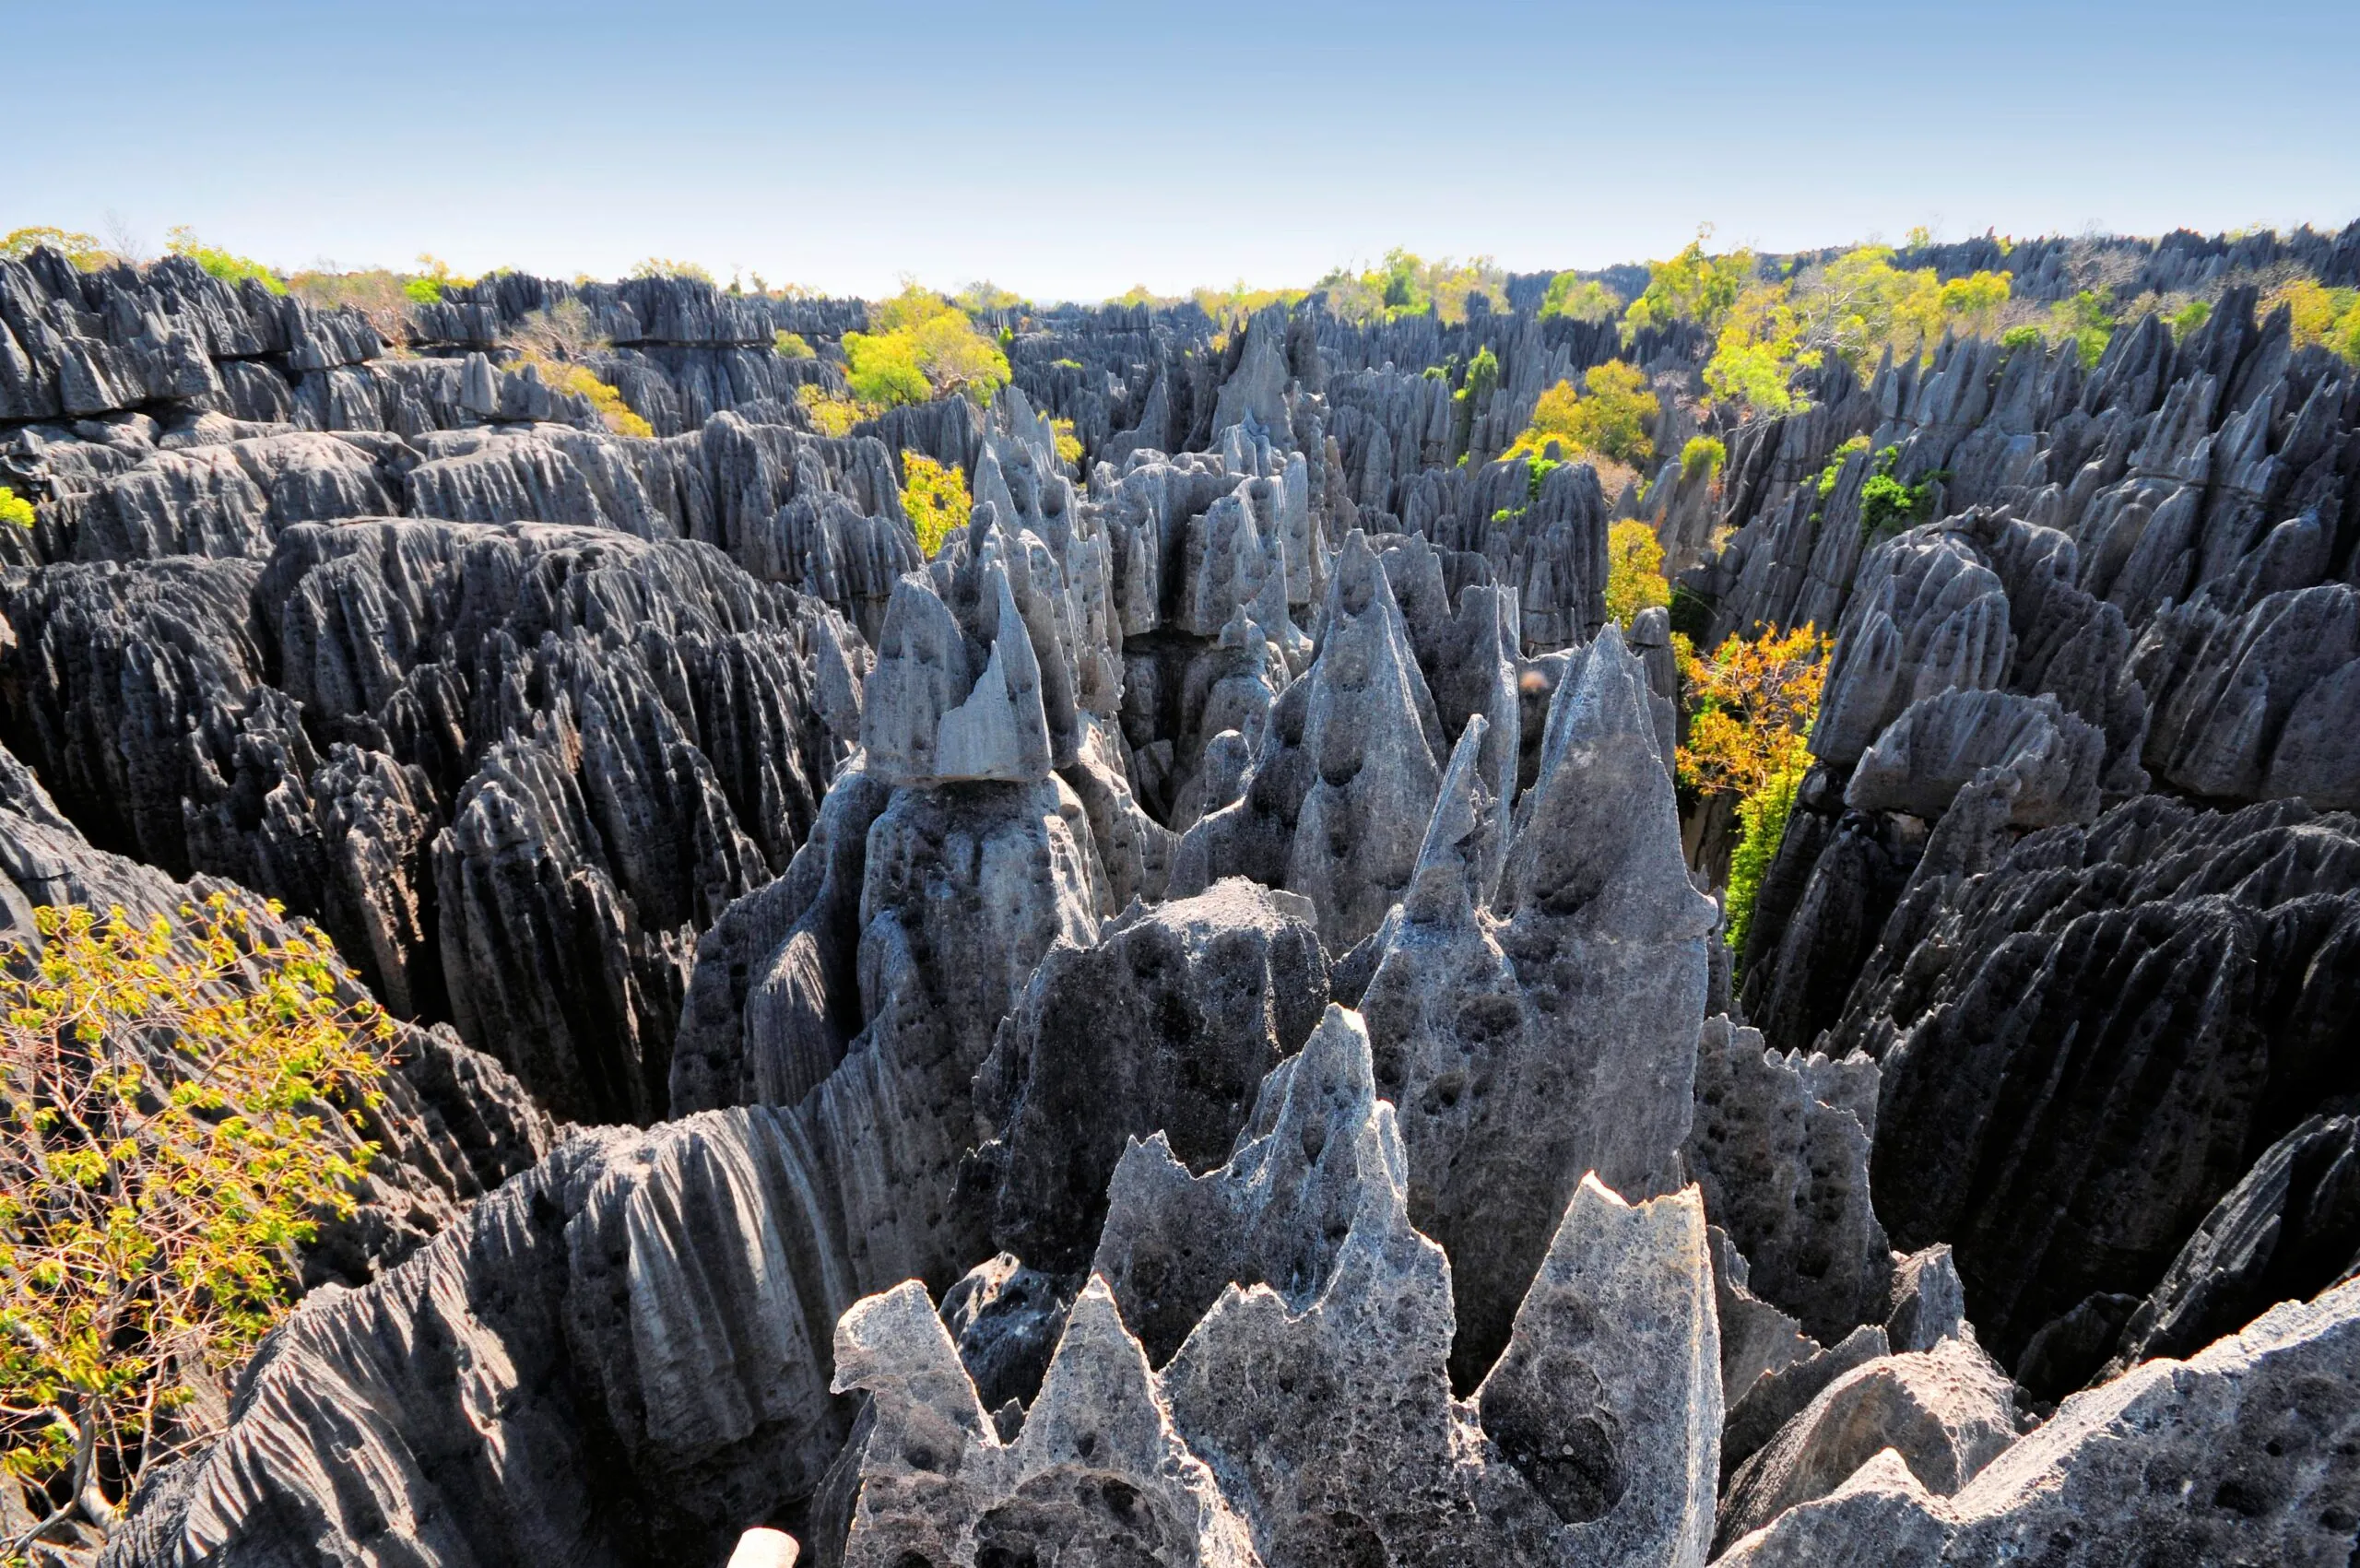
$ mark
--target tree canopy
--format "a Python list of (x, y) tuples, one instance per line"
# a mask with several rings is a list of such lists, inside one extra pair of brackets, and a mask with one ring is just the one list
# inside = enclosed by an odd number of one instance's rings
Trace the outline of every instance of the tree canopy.
[(1591, 454), (1634, 467), (1646, 467), (1655, 457), (1651, 429), (1660, 411), (1660, 402), (1639, 368), (1620, 360), (1611, 360), (1591, 368), (1584, 376), (1586, 391), (1577, 391), (1570, 381), (1562, 381), (1541, 394), (1528, 426), (1503, 456), (1513, 457), (1543, 454), (1553, 439), (1567, 454)]
[(998, 345), (976, 328), (966, 312), (939, 295), (910, 284), (898, 296), (871, 309), (871, 332), (847, 332), (842, 338), (848, 363), (847, 378), (854, 398), (882, 408), (958, 392), (983, 401), (1010, 379), (1009, 361)]

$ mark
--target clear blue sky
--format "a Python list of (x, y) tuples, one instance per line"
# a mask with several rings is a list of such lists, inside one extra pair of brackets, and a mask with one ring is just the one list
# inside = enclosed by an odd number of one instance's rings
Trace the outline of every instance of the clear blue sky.
[(882, 293), (904, 272), (946, 288), (985, 276), (1038, 298), (1096, 298), (1140, 282), (1163, 292), (1208, 282), (1296, 283), (1399, 242), (1429, 255), (1488, 253), (1519, 270), (1664, 255), (1707, 219), (1722, 240), (1788, 250), (1930, 226), (1939, 235), (2344, 223), (2360, 213), (2360, 3), (2129, 3), (1557, 5), (1440, 4), (942, 5), (760, 3), (380, 4), (0, 1), (0, 50), (9, 64), (0, 136), (0, 230), (34, 222), (101, 231), (113, 213), (153, 247), (173, 223), (280, 266), (403, 265), (428, 250), (468, 272), (505, 264), (549, 274), (614, 276), (652, 253), (841, 292)]

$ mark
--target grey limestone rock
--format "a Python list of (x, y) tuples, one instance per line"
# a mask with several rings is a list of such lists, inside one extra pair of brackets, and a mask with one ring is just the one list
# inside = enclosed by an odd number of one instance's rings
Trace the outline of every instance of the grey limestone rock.
[(2317, 1106), (2354, 1090), (2341, 1045), (2353, 1008), (2354, 878), (2360, 870), (2349, 820), (2283, 802), (2215, 814), (2151, 797), (2117, 808), (2089, 828), (2057, 828), (2024, 838), (1979, 875), (1926, 884), (1898, 907), (1828, 1049), (1859, 1046), (1879, 1058), (1882, 1085), (1871, 1165), (1879, 1213), (1899, 1246), (1953, 1245), (1970, 1312), (1996, 1355), (2012, 1362), (2036, 1331), (2094, 1294), (2142, 1295), (2153, 1289), (2206, 1215), (2271, 1144)]
[(2200, 1224), (2162, 1279), (2129, 1316), (2114, 1358), (2101, 1375), (2109, 1377), (2154, 1357), (2190, 1354), (2213, 1338), (2235, 1333), (2277, 1301), (2306, 1299), (2352, 1275), (2360, 1259), (2360, 1125), (2349, 1114), (2310, 1116), (2274, 1143)]
[(2066, 1401), (2044, 1425), (2002, 1452), (1953, 1496), (1937, 1496), (1895, 1452), (1874, 1456), (1832, 1493), (1793, 1508), (1734, 1544), (1719, 1561), (1737, 1568), (1865, 1560), (1974, 1565), (2022, 1561), (2031, 1551), (2060, 1565), (2120, 1562), (2129, 1542), (2174, 1542), (2193, 1559), (2324, 1565), (2346, 1561), (2360, 1504), (2360, 1469), (2350, 1452), (2360, 1421), (2352, 1389), (2360, 1285), (2346, 1284), (2309, 1303), (2288, 1303), (2187, 1361), (2157, 1360)]
[(1933, 525), (1904, 534), (1870, 555), (1844, 615), (1811, 745), (1814, 755), (1832, 761), (1853, 762), (1915, 701), (1944, 690), (1993, 689), (2000, 685), (2009, 648), (2010, 606), (2002, 583), (1969, 546)]
[(1136, 903), (1101, 929), (1093, 946), (1053, 948), (1044, 958), (999, 1030), (975, 1080), (976, 1114), (994, 1133), (979, 1152), (996, 1243), (1050, 1272), (1073, 1272), (1086, 1263), (1105, 1215), (1106, 1187), (1128, 1138), (1162, 1133), (1177, 1158), (1192, 1169), (1206, 1170), (1227, 1157), (1266, 1075), (1308, 1037), (1328, 1000), (1327, 961), (1315, 931), (1291, 900), (1241, 878), (1222, 881), (1203, 894), (1147, 909)]
[(1920, 1486), (1936, 1496), (1952, 1496), (2016, 1439), (2012, 1383), (1969, 1338), (1953, 1338), (1926, 1351), (1891, 1355), (1867, 1362), (1837, 1377), (1781, 1428), (1776, 1438), (1736, 1468), (1726, 1489), (1716, 1528), (1716, 1548), (1724, 1548), (1795, 1506), (1831, 1493), (1882, 1452), (1898, 1454)]
[(17, 638), (0, 683), (9, 732), (69, 817), (103, 846), (143, 855), (174, 873), (226, 874), (322, 920), (389, 1003), (413, 1016), (455, 1021), (470, 1040), (525, 1069), (535, 1089), (568, 1115), (646, 1118), (659, 1113), (687, 948), (730, 898), (764, 882), (806, 832), (841, 746), (823, 673), (848, 636), (817, 605), (753, 582), (705, 546), (647, 543), (608, 531), (361, 520), (280, 529), (269, 562), (188, 559), (46, 567), (18, 584), (6, 611)]
[(2100, 808), (2100, 775), (2105, 751), (2103, 733), (2045, 695), (2033, 700), (2002, 691), (1951, 690), (1915, 702), (1881, 733), (1858, 761), (1846, 790), (1846, 805), (1857, 810), (1905, 811), (1931, 821), (1945, 813), (1961, 787), (1988, 770), (2005, 772), (2016, 781), (2009, 819), (2016, 827), (2037, 828), (2094, 819)]
[(1126, 1561), (1164, 1568), (1242, 1568), (1261, 1562), (1204, 1463), (1190, 1455), (1158, 1395), (1145, 1357), (1126, 1330), (1103, 1283), (1094, 1282), (1078, 1297), (1039, 1395), (1012, 1442), (999, 1439), (922, 1287), (912, 1281), (856, 1305), (836, 1329), (837, 1386), (867, 1390), (877, 1411), (843, 1561), (853, 1568), (894, 1568), (914, 1559), (947, 1564), (1066, 1558), (1080, 1562)]
[(314, 1291), (246, 1369), (221, 1438), (156, 1484), (135, 1524), (109, 1544), (111, 1563), (275, 1562), (348, 1552), (363, 1541), (418, 1563), (461, 1564), (534, 1558), (616, 1564), (690, 1548), (717, 1562), (746, 1526), (771, 1518), (810, 1491), (844, 1438), (851, 1413), (827, 1394), (827, 1336), (850, 1296), (827, 1236), (828, 1216), (798, 1200), (808, 1181), (806, 1149), (774, 1114), (758, 1109), (704, 1116), (647, 1131), (580, 1133), (366, 1291)]
[(1704, 1193), (1706, 1210), (1750, 1265), (1747, 1290), (1795, 1315), (1811, 1338), (1833, 1345), (1859, 1325), (1883, 1316), (1892, 1267), (1887, 1240), (1869, 1200), (1868, 1164), (1876, 1117), (1877, 1068), (1858, 1053), (1842, 1061), (1767, 1051), (1759, 1033), (1717, 1017), (1705, 1020), (1696, 1051), (1695, 1117), (1684, 1149), (1688, 1170)]
[[(1414, 1221), (1450, 1253), (1459, 1326), (1453, 1376), (1469, 1388), (1500, 1352), (1513, 1315), (1584, 1170), (1635, 1196), (1670, 1190), (1693, 1114), (1696, 1025), (1702, 1019), (1711, 904), (1691, 887), (1682, 862), (1670, 779), (1658, 762), (1644, 672), (1611, 629), (1579, 655), (1555, 691), (1535, 785), (1517, 803), (1502, 873), (1495, 873), (1504, 813), (1478, 766), (1482, 735), (1472, 723), (1462, 737), (1409, 896), (1377, 933), (1363, 1008), (1369, 1020), (1381, 1091), (1399, 1105)], [(1497, 874), (1504, 918), (1485, 906), (1492, 876)]]

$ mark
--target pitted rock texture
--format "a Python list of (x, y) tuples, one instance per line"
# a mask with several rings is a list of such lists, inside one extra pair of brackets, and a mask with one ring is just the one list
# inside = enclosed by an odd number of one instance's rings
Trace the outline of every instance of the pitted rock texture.
[(1717, 1548), (1722, 1548), (1797, 1505), (1828, 1494), (1882, 1453), (1898, 1454), (1920, 1486), (1936, 1496), (1953, 1495), (2017, 1438), (2012, 1383), (1969, 1338), (1951, 1338), (1925, 1351), (1882, 1357), (1841, 1374), (1782, 1427), (1774, 1440), (1741, 1464), (1728, 1480), (1717, 1526)]
[(1085, 1265), (1104, 1216), (1107, 1185), (1127, 1139), (1162, 1133), (1183, 1163), (1200, 1172), (1226, 1158), (1266, 1075), (1307, 1038), (1328, 1000), (1327, 959), (1300, 903), (1242, 879), (1230, 879), (1192, 899), (1172, 901), (1150, 911), (1136, 905), (1101, 929), (1094, 946), (1052, 948), (1000, 1029), (976, 1079), (976, 1112), (997, 1132), (978, 1151), (979, 1178), (989, 1178), (993, 1240), (1038, 1267), (1068, 1272)]
[(1811, 1338), (1830, 1345), (1884, 1313), (1892, 1266), (1888, 1241), (1870, 1201), (1868, 1157), (1876, 1125), (1878, 1075), (1875, 1064), (1858, 1053), (1843, 1061), (1767, 1052), (1758, 1032), (1717, 1017), (1705, 1020), (1697, 1050), (1695, 1117), (1685, 1149), (1687, 1165), (1705, 1194), (1708, 1209), (1750, 1265), (1748, 1290), (1796, 1316)]
[(1459, 1321), (1454, 1380), (1471, 1388), (1505, 1343), (1511, 1319), (1584, 1170), (1634, 1197), (1670, 1190), (1693, 1116), (1696, 1025), (1702, 1021), (1711, 905), (1692, 888), (1681, 859), (1671, 782), (1658, 760), (1644, 670), (1611, 629), (1575, 658), (1552, 701), (1536, 783), (1509, 813), (1483, 778), (1481, 725), (1462, 733), (1410, 891), (1373, 938), (1374, 969), (1362, 999), (1375, 1049), (1379, 1089), (1397, 1102), (1410, 1160), (1412, 1220), (1450, 1251)]
[(2174, 1542), (2194, 1559), (2328, 1565), (2348, 1560), (2360, 1494), (2350, 1392), (2360, 1317), (2360, 1285), (2344, 1285), (2310, 1303), (2285, 1303), (2188, 1361), (2159, 1360), (2067, 1401), (2046, 1423), (1986, 1464), (1966, 1486), (1947, 1499), (1929, 1491), (1896, 1452), (1878, 1454), (1828, 1496), (1795, 1508), (1732, 1545), (1719, 1562), (1741, 1568), (1858, 1560), (1987, 1564), (2023, 1561), (2028, 1552), (2060, 1564), (2118, 1563), (2131, 1543)]

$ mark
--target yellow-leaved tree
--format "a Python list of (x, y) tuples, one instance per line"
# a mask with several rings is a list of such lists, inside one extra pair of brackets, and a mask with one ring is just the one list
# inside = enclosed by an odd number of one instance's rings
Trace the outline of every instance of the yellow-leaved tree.
[(204, 1388), (217, 1388), (290, 1305), (297, 1246), (313, 1238), (321, 1217), (348, 1215), (372, 1148), (329, 1122), (374, 1103), (391, 1026), (315, 928), (280, 926), (220, 895), (148, 923), (74, 906), (36, 910), (39, 943), (0, 946), (0, 1409), (6, 1467), (38, 1523), (5, 1549), (13, 1559), (41, 1535), (81, 1517), (103, 1533), (145, 1469), (200, 1435), (183, 1413)]
[(576, 300), (564, 300), (524, 318), (510, 332), (505, 342), (513, 358), (505, 368), (533, 367), (542, 382), (555, 391), (585, 397), (608, 430), (615, 434), (645, 438), (655, 434), (651, 423), (626, 404), (619, 388), (601, 380), (586, 364), (579, 362), (585, 355), (609, 347), (608, 339), (598, 331), (587, 307)]
[(1665, 553), (1651, 525), (1639, 520), (1623, 520), (1610, 528), (1605, 607), (1609, 619), (1627, 628), (1642, 609), (1670, 605), (1670, 585), (1661, 570)]
[(898, 296), (877, 306), (870, 312), (870, 333), (848, 332), (842, 338), (847, 360), (847, 378), (854, 399), (879, 408), (927, 400), (934, 395), (963, 393), (982, 402), (1009, 380), (1009, 363), (999, 345), (974, 326), (967, 312), (944, 298), (911, 283)]
[(1660, 402), (1641, 369), (1621, 360), (1608, 360), (1586, 371), (1583, 389), (1577, 391), (1570, 381), (1563, 381), (1540, 394), (1528, 426), (1503, 455), (1505, 459), (1543, 454), (1553, 439), (1567, 456), (1587, 456), (1633, 469), (1645, 468), (1655, 457), (1650, 428), (1660, 413)]
[(914, 449), (903, 450), (903, 503), (915, 531), (922, 552), (929, 559), (936, 555), (952, 531), (967, 525), (973, 508), (966, 477), (957, 466), (946, 466)]
[(1730, 636), (1708, 656), (1690, 655), (1676, 639), (1693, 706), (1687, 737), (1677, 756), (1680, 783), (1700, 792), (1734, 797), (1741, 834), (1732, 856), (1725, 901), (1725, 923), (1729, 948), (1741, 956), (1761, 880), (1776, 854), (1798, 789), (1811, 762), (1806, 740), (1816, 717), (1826, 670), (1827, 644), (1810, 625), (1782, 634), (1774, 627), (1753, 641)]

